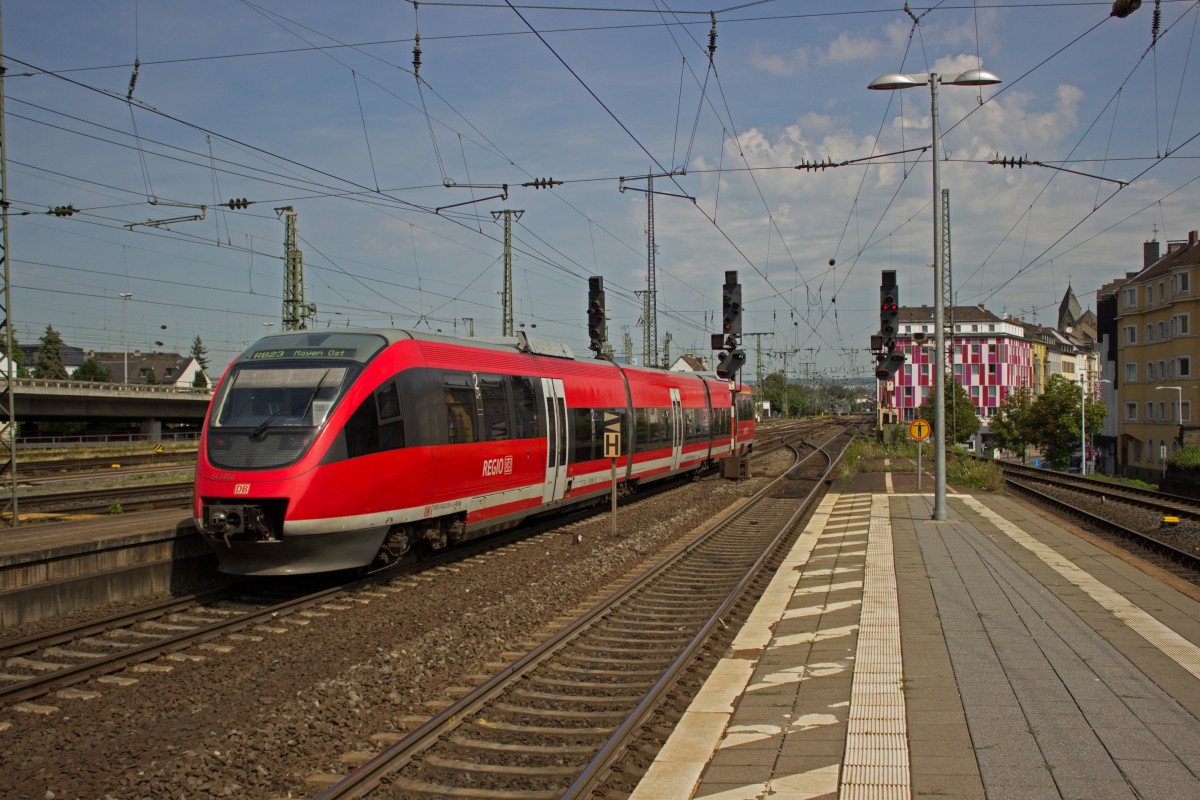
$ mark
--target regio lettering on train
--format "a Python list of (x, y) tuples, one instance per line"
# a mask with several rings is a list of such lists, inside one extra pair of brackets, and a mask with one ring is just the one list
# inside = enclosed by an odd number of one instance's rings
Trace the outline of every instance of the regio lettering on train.
[(486, 477), (512, 473), (513, 465), (512, 455), (501, 458), (488, 459), (483, 462), (482, 475)]

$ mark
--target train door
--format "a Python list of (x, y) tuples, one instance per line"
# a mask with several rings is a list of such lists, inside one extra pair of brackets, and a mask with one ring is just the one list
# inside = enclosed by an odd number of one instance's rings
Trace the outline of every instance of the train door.
[(676, 388), (670, 388), (671, 410), (671, 428), (672, 432), (671, 443), (672, 450), (671, 459), (671, 470), (678, 470), (682, 455), (682, 448), (684, 436), (684, 423), (682, 411), (680, 390)]
[(547, 460), (543, 504), (562, 499), (567, 488), (567, 450), (570, 439), (567, 428), (567, 416), (565, 403), (563, 381), (559, 379), (542, 378), (545, 417), (547, 422)]

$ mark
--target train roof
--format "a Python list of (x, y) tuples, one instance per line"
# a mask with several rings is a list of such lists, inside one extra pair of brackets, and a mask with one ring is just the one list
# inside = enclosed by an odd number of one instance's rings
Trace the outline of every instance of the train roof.
[[(487, 337), (465, 338), (442, 335), (437, 333), (387, 328), (344, 327), (273, 333), (264, 337), (243, 352), (236, 361), (251, 360), (256, 352), (275, 349), (305, 347), (310, 348), (337, 347), (353, 336), (371, 335), (380, 337), (389, 345), (404, 341), (414, 341), (463, 346), (509, 353), (519, 353), (566, 359), (582, 363), (606, 363), (626, 371), (662, 373), (668, 370), (641, 366), (619, 365), (605, 359), (578, 357), (569, 345), (549, 340), (533, 338), (522, 332), (513, 337)], [(710, 380), (724, 380), (709, 372), (690, 373)]]

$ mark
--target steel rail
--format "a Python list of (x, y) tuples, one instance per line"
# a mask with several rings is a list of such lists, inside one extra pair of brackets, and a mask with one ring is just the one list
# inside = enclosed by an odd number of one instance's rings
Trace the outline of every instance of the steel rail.
[[(725, 513), (704, 533), (660, 563), (650, 568), (514, 662), (502, 669), (400, 740), (357, 768), (318, 796), (316, 800), (338, 800), (364, 797), (382, 784), (387, 777), (436, 744), (439, 739), (478, 712), (508, 689), (518, 678), (528, 675), (581, 636), (585, 631), (677, 564), (703, 547), (723, 528), (752, 511), (757, 503), (779, 487), (803, 462), (798, 463), (757, 492), (741, 506)], [(741, 593), (751, 578), (745, 575), (736, 584), (736, 588), (709, 618), (704, 627), (709, 633)], [(587, 777), (582, 774), (576, 778), (591, 781), (591, 776), (601, 773), (620, 748), (619, 744), (611, 743), (600, 749), (604, 762), (593, 767), (584, 766)], [(620, 727), (622, 735), (637, 728), (656, 704), (644, 694), (635, 711), (637, 721), (628, 721)], [(803, 510), (795, 511), (755, 564), (759, 568), (800, 514)], [(659, 677), (651, 694), (676, 682), (678, 671), (673, 669), (673, 678)], [(687, 648), (693, 655), (708, 637), (698, 633), (690, 639)], [(676, 656), (673, 666), (686, 665), (691, 659)], [(836, 467), (835, 461), (825, 467), (825, 476)]]
[(1076, 517), (1090, 524), (1121, 536), (1169, 559), (1192, 569), (1200, 570), (1200, 556), (1181, 550), (1150, 536), (1046, 494), (1019, 480), (1007, 479), (1008, 485), (1037, 500)]

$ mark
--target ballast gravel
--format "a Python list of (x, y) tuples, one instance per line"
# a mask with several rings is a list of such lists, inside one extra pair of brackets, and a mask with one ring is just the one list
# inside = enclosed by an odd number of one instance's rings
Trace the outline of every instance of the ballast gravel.
[(121, 673), (138, 681), (125, 687), (91, 681), (80, 686), (100, 693), (92, 699), (50, 696), (38, 702), (58, 708), (51, 714), (25, 714), (10, 708), (0, 709), (0, 796), (8, 800), (192, 800), (196, 798), (300, 798), (316, 796), (329, 781), (349, 770), (434, 713), (461, 687), (471, 687), (527, 649), (636, 573), (646, 559), (671, 544), (684, 541), (697, 528), (758, 489), (790, 460), (782, 453), (766, 456), (748, 481), (727, 481), (714, 476), (620, 506), (615, 537), (606, 512), (507, 547), (403, 580), (307, 617), (307, 625), (283, 620), (270, 628), (285, 632), (243, 631), (261, 639), (218, 640), (234, 648), (226, 653), (192, 648), (203, 661), (160, 661), (170, 672)]

